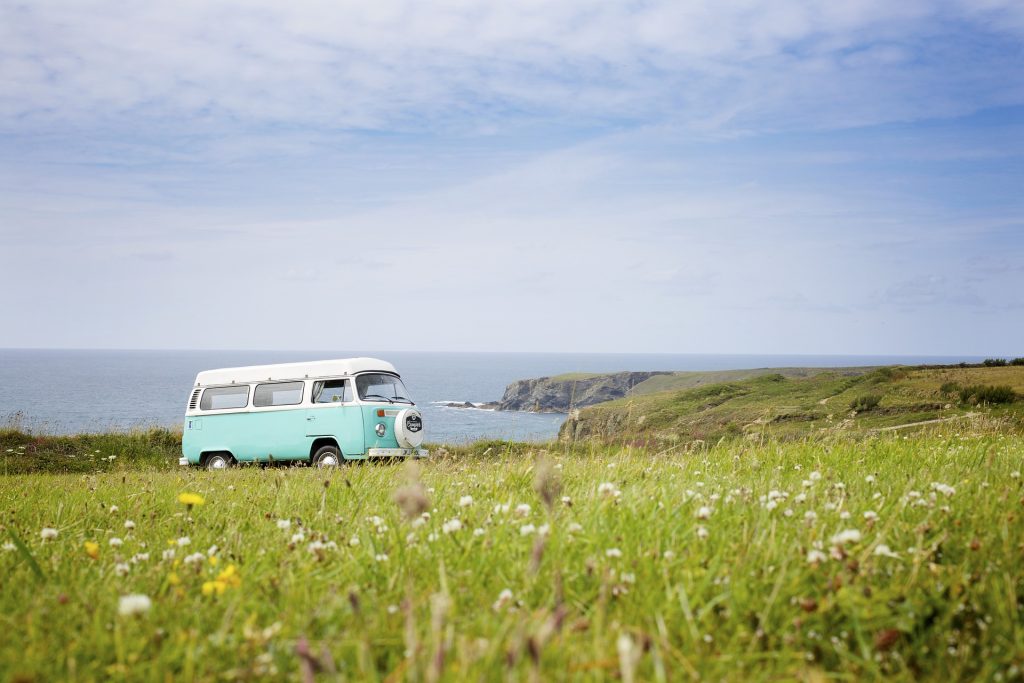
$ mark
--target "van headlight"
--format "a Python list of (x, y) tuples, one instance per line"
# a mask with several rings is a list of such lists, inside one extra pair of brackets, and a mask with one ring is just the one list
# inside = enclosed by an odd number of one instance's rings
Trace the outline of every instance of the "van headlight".
[(375, 428), (375, 431), (378, 437), (384, 437), (386, 433), (386, 425), (383, 423), (378, 423)]

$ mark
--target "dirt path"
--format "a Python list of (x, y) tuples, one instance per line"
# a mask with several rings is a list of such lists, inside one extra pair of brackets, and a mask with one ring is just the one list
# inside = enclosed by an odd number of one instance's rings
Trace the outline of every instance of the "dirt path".
[(976, 416), (976, 413), (966, 413), (966, 414), (954, 416), (946, 418), (940, 418), (893, 426), (888, 427), (876, 428), (872, 430), (877, 432), (886, 431), (891, 431), (914, 427), (947, 422), (962, 419), (968, 419)]

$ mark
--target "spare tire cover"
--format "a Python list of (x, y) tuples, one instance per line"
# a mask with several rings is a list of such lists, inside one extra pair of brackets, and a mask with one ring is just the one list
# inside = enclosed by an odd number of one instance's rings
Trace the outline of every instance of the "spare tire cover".
[(424, 436), (422, 416), (419, 411), (413, 408), (407, 408), (399, 412), (395, 419), (394, 430), (396, 438), (400, 446), (406, 448), (417, 448), (422, 444)]

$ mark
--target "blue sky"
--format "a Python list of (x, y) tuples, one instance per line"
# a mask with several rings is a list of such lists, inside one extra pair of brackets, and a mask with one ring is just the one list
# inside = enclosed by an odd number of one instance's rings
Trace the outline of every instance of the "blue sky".
[(0, 328), (0, 347), (237, 348), (638, 352), (1024, 354), (1024, 4), (1000, 0), (965, 2), (515, 2), (223, 2), (127, 3), (103, 0), (33, 3), (0, 1), (0, 275), (9, 324)]

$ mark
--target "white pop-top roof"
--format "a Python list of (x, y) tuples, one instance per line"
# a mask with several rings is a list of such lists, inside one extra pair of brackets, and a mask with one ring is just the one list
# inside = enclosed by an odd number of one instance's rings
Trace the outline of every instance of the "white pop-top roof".
[(360, 357), (354, 358), (303, 362), (209, 370), (198, 373), (195, 382), (196, 386), (203, 386), (257, 382), (272, 380), (284, 380), (351, 375), (359, 372), (372, 371), (383, 371), (397, 374), (393, 364), (379, 359)]

